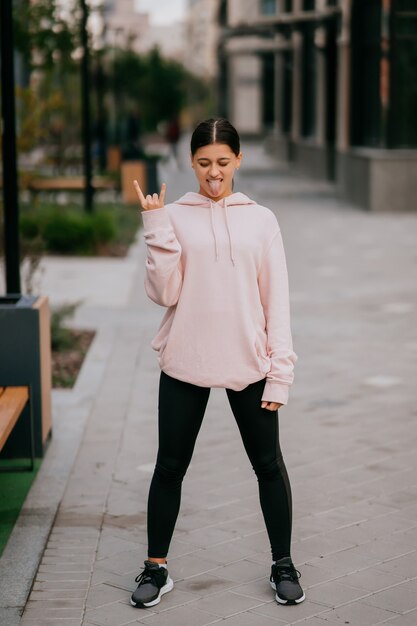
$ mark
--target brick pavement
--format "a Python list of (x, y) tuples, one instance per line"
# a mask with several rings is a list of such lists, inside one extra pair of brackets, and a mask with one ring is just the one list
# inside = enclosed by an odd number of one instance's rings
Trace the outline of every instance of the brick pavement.
[[(417, 624), (417, 510), (416, 399), (415, 380), (417, 349), (415, 268), (416, 264), (415, 239), (417, 215), (366, 214), (335, 199), (329, 186), (300, 179), (268, 162), (254, 146), (248, 168), (242, 170), (239, 187), (276, 211), (281, 225), (289, 268), (294, 346), (299, 357), (289, 405), (279, 411), (282, 446), (292, 484), (294, 504), (293, 557), (308, 599), (297, 607), (277, 606), (268, 582), (270, 555), (257, 495), (257, 484), (243, 448), (223, 389), (213, 389), (191, 466), (184, 482), (182, 505), (169, 557), (169, 568), (176, 587), (157, 607), (143, 611), (129, 606), (129, 595), (146, 554), (146, 498), (156, 453), (157, 362), (149, 344), (164, 311), (146, 299), (143, 289), (144, 245), (139, 246), (137, 269), (129, 303), (118, 311), (84, 307), (77, 323), (95, 318), (103, 328), (112, 326), (117, 337), (85, 429), (83, 439), (21, 623), (28, 626), (116, 626), (133, 623), (161, 626), (199, 626), (223, 622), (230, 626), (265, 626), (283, 624), (374, 626), (381, 623), (409, 626)], [(189, 174), (165, 168), (170, 200), (189, 185)]]

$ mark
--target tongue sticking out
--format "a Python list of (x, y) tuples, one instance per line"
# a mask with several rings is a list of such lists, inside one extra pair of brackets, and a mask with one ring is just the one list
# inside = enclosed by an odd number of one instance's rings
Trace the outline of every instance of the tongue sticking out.
[(208, 180), (208, 182), (211, 194), (214, 198), (220, 195), (221, 185), (222, 180)]

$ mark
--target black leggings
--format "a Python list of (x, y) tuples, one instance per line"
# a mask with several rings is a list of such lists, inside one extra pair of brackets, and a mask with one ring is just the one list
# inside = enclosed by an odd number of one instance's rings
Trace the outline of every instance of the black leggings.
[[(148, 557), (163, 558), (167, 556), (180, 506), (182, 481), (191, 460), (197, 436), (201, 426), (210, 392), (210, 388), (197, 386), (171, 377), (161, 371), (159, 391), (159, 446), (156, 464), (149, 492), (147, 520), (148, 536)], [(230, 405), (238, 426), (246, 452), (258, 479), (260, 502), (271, 546), (272, 556), (274, 560), (290, 555), (292, 512), (291, 488), (279, 444), (278, 412), (261, 408), (261, 399), (265, 383), (263, 379), (238, 392), (226, 388)]]

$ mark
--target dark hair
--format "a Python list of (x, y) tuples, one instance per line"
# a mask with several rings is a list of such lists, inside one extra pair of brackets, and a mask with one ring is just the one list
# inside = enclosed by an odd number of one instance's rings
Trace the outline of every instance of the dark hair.
[(227, 144), (237, 157), (240, 152), (240, 138), (234, 126), (225, 118), (210, 118), (198, 124), (193, 133), (191, 139), (191, 154), (194, 155), (199, 148), (212, 144)]

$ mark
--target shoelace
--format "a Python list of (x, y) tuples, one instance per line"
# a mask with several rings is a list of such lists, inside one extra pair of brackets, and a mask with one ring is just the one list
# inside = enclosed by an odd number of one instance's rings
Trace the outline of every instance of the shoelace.
[(135, 582), (139, 583), (154, 582), (154, 580), (156, 573), (155, 571), (149, 569), (145, 566), (135, 579)]
[(281, 579), (285, 580), (298, 581), (299, 578), (301, 578), (301, 573), (296, 569), (294, 567), (280, 566), (274, 564), (273, 568), (274, 573), (276, 572)]

